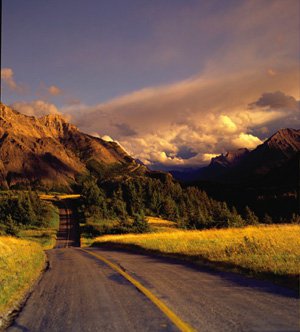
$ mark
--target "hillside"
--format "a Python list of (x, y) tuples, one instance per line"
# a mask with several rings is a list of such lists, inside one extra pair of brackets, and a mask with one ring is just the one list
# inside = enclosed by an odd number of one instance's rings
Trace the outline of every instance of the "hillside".
[(0, 186), (4, 188), (20, 186), (29, 183), (33, 185), (41, 185), (51, 188), (69, 188), (75, 182), (78, 175), (84, 174), (91, 168), (105, 169), (107, 167), (114, 167), (119, 166), (126, 169), (129, 172), (140, 167), (116, 142), (108, 142), (81, 132), (73, 125), (69, 123), (60, 115), (56, 114), (52, 114), (39, 118), (24, 115), (1, 103), (0, 106)]

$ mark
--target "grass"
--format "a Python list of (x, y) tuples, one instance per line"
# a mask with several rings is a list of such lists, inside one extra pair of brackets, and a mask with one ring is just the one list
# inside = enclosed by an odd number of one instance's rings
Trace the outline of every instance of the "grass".
[(0, 272), (1, 270), (0, 279), (0, 329), (1, 327), (1, 319), (5, 318), (11, 308), (22, 299), (28, 290), (37, 279), (45, 265), (45, 255), (43, 249), (38, 243), (6, 236), (0, 236)]
[(159, 233), (165, 232), (169, 232), (167, 233), (173, 232), (177, 232), (181, 230), (177, 228), (177, 224), (174, 222), (156, 217), (148, 217), (146, 218), (150, 227), (151, 231), (152, 232), (156, 233), (161, 232)]
[(44, 200), (52, 200), (73, 199), (78, 199), (80, 196), (80, 194), (40, 194), (39, 197)]
[(27, 229), (19, 231), (18, 236), (21, 238), (32, 241), (37, 242), (42, 246), (44, 250), (51, 249), (53, 248), (56, 242), (56, 237), (57, 231), (59, 228), (59, 213), (58, 208), (53, 205), (49, 202), (51, 214), (49, 221), (49, 226), (46, 228)]
[[(100, 219), (98, 220), (89, 220), (85, 223), (81, 223), (80, 226), (81, 231), (80, 238), (80, 242), (82, 247), (87, 247), (93, 244), (93, 243), (98, 236), (110, 233), (115, 229), (119, 227), (119, 222), (116, 220), (110, 220)], [(165, 232), (174, 232), (179, 231), (176, 223), (163, 219), (155, 217), (145, 217), (150, 227), (150, 233)]]
[(171, 233), (163, 232), (138, 235), (129, 234), (123, 235), (110, 235), (98, 237), (94, 240), (93, 245), (98, 246), (107, 244), (118, 246), (125, 248), (135, 248), (167, 255), (174, 255), (187, 259), (200, 262), (208, 262), (217, 267), (229, 268), (249, 273), (256, 276), (270, 277), (275, 280), (292, 280), (292, 282), (297, 284), (299, 274), (300, 258), (300, 225), (268, 225), (250, 226), (243, 228), (238, 228), (196, 231), (187, 231), (173, 230)]

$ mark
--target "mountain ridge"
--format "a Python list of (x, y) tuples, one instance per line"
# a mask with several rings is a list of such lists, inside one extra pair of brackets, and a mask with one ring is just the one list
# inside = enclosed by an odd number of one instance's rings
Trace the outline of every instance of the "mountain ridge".
[(265, 176), (274, 169), (282, 167), (300, 152), (300, 129), (282, 128), (276, 132), (263, 143), (259, 145), (254, 149), (250, 151), (246, 148), (242, 148), (222, 154), (216, 157), (212, 158), (209, 165), (201, 168), (196, 169), (192, 172), (185, 174), (184, 170), (180, 171), (172, 172), (173, 176), (179, 180), (192, 182), (200, 180), (205, 181), (228, 182), (239, 182), (243, 181), (249, 182)]
[(51, 187), (55, 187), (64, 186), (70, 189), (71, 184), (75, 182), (77, 176), (88, 173), (89, 169), (89, 163), (93, 162), (103, 166), (120, 165), (132, 168), (136, 166), (134, 159), (130, 156), (115, 142), (107, 142), (99, 138), (80, 132), (77, 127), (71, 124), (60, 114), (51, 114), (38, 118), (20, 113), (1, 103), (0, 106), (0, 185), (5, 188), (23, 184), (30, 184), (39, 183)]

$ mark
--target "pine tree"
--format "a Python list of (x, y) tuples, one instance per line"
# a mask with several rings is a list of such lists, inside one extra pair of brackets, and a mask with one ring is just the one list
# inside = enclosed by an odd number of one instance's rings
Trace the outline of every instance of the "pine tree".
[(228, 226), (231, 227), (241, 227), (245, 225), (245, 222), (241, 216), (237, 211), (235, 207), (233, 207), (230, 215), (228, 219)]
[(263, 223), (268, 224), (272, 224), (273, 222), (273, 220), (271, 216), (266, 213), (264, 216), (263, 221)]
[(11, 215), (10, 214), (6, 217), (5, 224), (5, 228), (6, 234), (10, 235), (15, 236), (18, 234), (18, 227), (16, 223), (13, 219)]
[(247, 206), (246, 205), (245, 212), (245, 221), (247, 225), (255, 225), (259, 223), (259, 219), (258, 218), (252, 210)]

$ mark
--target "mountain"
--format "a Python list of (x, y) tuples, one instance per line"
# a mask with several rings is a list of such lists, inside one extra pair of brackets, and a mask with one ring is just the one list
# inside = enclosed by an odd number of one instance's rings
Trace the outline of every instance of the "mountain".
[(112, 168), (121, 168), (126, 172), (136, 172), (139, 168), (145, 171), (145, 167), (138, 164), (116, 142), (108, 142), (81, 132), (73, 125), (69, 123), (60, 115), (52, 114), (38, 118), (22, 114), (1, 103), (0, 108), (0, 186), (5, 188), (18, 186), (26, 184), (38, 184), (52, 188), (70, 188), (78, 176), (96, 169), (100, 172)]
[[(208, 166), (191, 171), (185, 172), (184, 170), (175, 172), (171, 172), (176, 178), (182, 181), (195, 181), (199, 180), (229, 183), (254, 183), (258, 181), (262, 181), (268, 174), (283, 173), (279, 169), (290, 168), (289, 164), (296, 160), (300, 150), (300, 130), (287, 128), (281, 129), (252, 151), (244, 148), (229, 152), (213, 158)], [(285, 174), (288, 176), (291, 174)]]
[(236, 182), (249, 182), (262, 181), (270, 172), (280, 168), (285, 168), (288, 163), (300, 153), (300, 130), (292, 129), (286, 128), (288, 129), (281, 129), (263, 143), (243, 157), (241, 161), (237, 165), (233, 165), (224, 175), (220, 175), (219, 179), (223, 181)]
[(214, 168), (229, 168), (233, 167), (237, 165), (243, 160), (245, 156), (249, 154), (249, 150), (246, 148), (242, 148), (240, 149), (227, 152), (224, 156), (223, 154), (214, 158), (212, 158), (211, 163), (211, 167)]
[(236, 206), (242, 212), (246, 205), (250, 206), (259, 216), (263, 217), (266, 212), (279, 220), (283, 217), (291, 218), (292, 213), (300, 213), (300, 130), (294, 129), (281, 129), (262, 144), (258, 146), (252, 151), (241, 149), (213, 158), (208, 166), (193, 171), (188, 173), (182, 172), (172, 172), (174, 177), (189, 185), (194, 185), (206, 191), (210, 197), (222, 201), (226, 201), (228, 204)]

